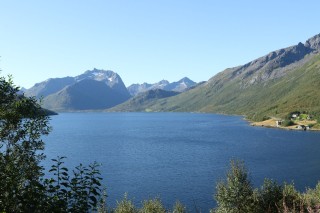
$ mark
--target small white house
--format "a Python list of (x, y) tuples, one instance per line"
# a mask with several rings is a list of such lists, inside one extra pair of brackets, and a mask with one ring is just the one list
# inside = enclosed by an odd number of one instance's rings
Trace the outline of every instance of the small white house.
[(276, 120), (276, 127), (278, 127), (282, 125), (282, 120)]

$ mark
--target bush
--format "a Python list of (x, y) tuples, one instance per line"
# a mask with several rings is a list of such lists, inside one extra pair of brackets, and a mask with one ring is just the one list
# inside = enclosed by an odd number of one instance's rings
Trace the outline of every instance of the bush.
[(173, 213), (186, 213), (186, 211), (187, 213), (186, 208), (181, 202), (177, 201), (174, 206), (173, 209)]
[(276, 182), (269, 179), (265, 179), (264, 182), (257, 195), (258, 203), (258, 208), (260, 212), (270, 212), (270, 213), (279, 211), (279, 207), (281, 207), (281, 201), (283, 198), (283, 188), (282, 186), (277, 184)]
[(294, 184), (285, 184), (283, 190), (283, 200), (282, 198), (283, 210), (284, 212), (288, 212), (291, 210), (299, 211), (299, 208), (302, 212), (303, 210), (303, 204), (302, 202), (300, 193), (295, 189)]
[(117, 200), (117, 205), (114, 211), (114, 213), (134, 213), (138, 212), (134, 205), (132, 201), (127, 199), (127, 194), (125, 194), (123, 200), (122, 199), (119, 203)]
[(139, 213), (165, 213), (166, 211), (159, 198), (155, 198), (157, 199), (148, 200), (144, 200), (142, 208), (139, 211)]
[(253, 188), (249, 179), (248, 178), (248, 173), (245, 167), (243, 162), (239, 161), (231, 161), (231, 167), (227, 174), (226, 181), (222, 181), (217, 184), (215, 198), (217, 202), (218, 206), (215, 212), (226, 212), (230, 213), (249, 212), (254, 212), (254, 206)]
[(295, 125), (295, 123), (291, 120), (284, 120), (282, 123), (282, 125), (286, 127), (289, 126)]
[(267, 116), (263, 116), (262, 121), (265, 121), (271, 119), (271, 117)]
[(302, 213), (307, 212), (320, 212), (320, 181), (314, 189), (308, 189), (305, 193), (301, 193), (295, 189), (294, 184), (288, 184), (280, 185), (273, 181), (266, 178), (260, 189), (253, 189), (247, 178), (247, 171), (245, 168), (243, 163), (238, 161), (231, 161), (231, 168), (227, 175), (227, 180), (217, 183), (217, 192), (215, 196), (218, 205), (217, 208), (210, 211), (212, 213), (225, 213), (229, 212), (240, 213), (244, 212), (247, 213), (255, 213), (266, 212), (268, 213), (279, 212), (291, 213), (298, 212)]

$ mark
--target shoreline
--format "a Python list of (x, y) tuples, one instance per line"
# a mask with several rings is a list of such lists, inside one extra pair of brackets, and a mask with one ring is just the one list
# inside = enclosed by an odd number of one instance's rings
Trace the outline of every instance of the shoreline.
[(256, 122), (249, 121), (249, 124), (252, 126), (263, 127), (270, 128), (274, 128), (286, 130), (306, 131), (320, 131), (320, 129), (318, 128), (312, 128), (308, 129), (298, 128), (300, 125), (304, 125), (306, 126), (310, 124), (314, 124), (317, 122), (313, 121), (301, 121), (294, 125), (290, 126), (277, 126), (276, 123), (277, 119), (272, 118), (264, 121)]

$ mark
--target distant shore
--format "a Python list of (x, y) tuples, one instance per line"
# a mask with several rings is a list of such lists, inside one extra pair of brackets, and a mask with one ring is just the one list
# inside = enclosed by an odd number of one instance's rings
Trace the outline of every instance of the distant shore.
[[(255, 126), (271, 128), (276, 128), (290, 130), (296, 130), (303, 131), (307, 129), (300, 128), (298, 127), (300, 126), (304, 126), (313, 125), (317, 122), (315, 121), (305, 121), (307, 120), (296, 122), (296, 124), (295, 125), (287, 126), (280, 126), (276, 124), (277, 119), (273, 118), (267, 120), (258, 122), (250, 122), (250, 123), (251, 126)], [(309, 131), (320, 131), (320, 129), (312, 127), (306, 130)]]

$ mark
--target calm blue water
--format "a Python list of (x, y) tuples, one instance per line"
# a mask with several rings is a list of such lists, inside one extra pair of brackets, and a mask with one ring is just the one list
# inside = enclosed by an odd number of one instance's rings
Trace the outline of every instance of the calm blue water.
[(53, 130), (51, 134), (45, 138), (46, 144), (47, 165), (51, 165), (50, 159), (58, 156), (68, 156), (66, 165), (70, 168), (76, 166), (80, 163), (88, 164), (94, 161), (102, 163), (101, 169), (108, 195), (108, 204), (112, 206), (127, 192), (129, 197), (140, 207), (142, 200), (159, 196), (168, 209), (178, 200), (187, 205), (192, 212), (196, 206), (204, 212), (216, 205), (213, 199), (216, 182), (224, 177), (228, 168), (230, 159), (241, 159), (245, 161), (254, 185), (258, 187), (263, 181), (264, 177), (272, 178), (280, 182), (293, 180), (298, 189), (304, 190), (306, 186), (314, 187), (320, 177), (320, 132), (289, 131), (256, 127), (252, 127), (240, 117), (209, 114), (177, 113), (65, 113), (52, 117), (51, 123)]

